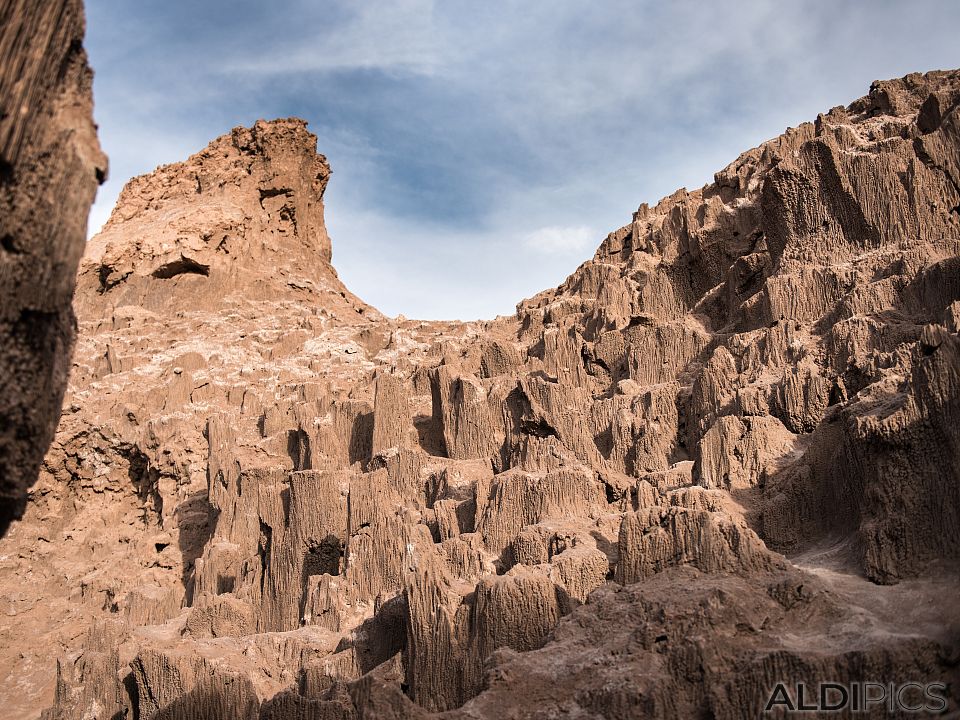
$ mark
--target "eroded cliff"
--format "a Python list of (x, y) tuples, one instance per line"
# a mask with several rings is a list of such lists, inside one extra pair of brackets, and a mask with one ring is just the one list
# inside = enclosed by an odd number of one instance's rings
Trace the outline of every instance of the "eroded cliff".
[(942, 600), (958, 587), (960, 412), (960, 72), (941, 72), (875, 84), (868, 95), (745, 153), (700, 191), (681, 191), (637, 213), (561, 286), (521, 303), (513, 317), (468, 324), (387, 319), (349, 294), (335, 277), (321, 212), (329, 169), (301, 121), (281, 120), (232, 131), (192, 158), (131, 182), (104, 232), (90, 244), (79, 274), (80, 341), (65, 412), (26, 517), (4, 541), (0, 580), (25, 577), (2, 630), (7, 688), (30, 636), (42, 630), (42, 646), (62, 650), (51, 695), (52, 650), (33, 650), (31, 698), (53, 702), (46, 717), (242, 718), (735, 717), (760, 711), (776, 681), (943, 681), (957, 710), (960, 610)]

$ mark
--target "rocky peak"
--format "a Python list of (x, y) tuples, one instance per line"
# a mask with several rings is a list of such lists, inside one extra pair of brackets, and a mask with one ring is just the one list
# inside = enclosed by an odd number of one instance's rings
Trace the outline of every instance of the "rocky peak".
[(324, 221), (323, 194), (331, 172), (325, 157), (316, 152), (316, 136), (309, 132), (303, 120), (294, 118), (257, 122), (250, 128), (235, 128), (183, 162), (163, 166), (127, 183), (104, 230), (89, 242), (82, 264), (77, 306), (84, 317), (121, 305), (139, 305), (152, 310), (172, 304), (186, 308), (213, 308), (240, 290), (243, 300), (296, 296), (305, 299), (326, 295), (343, 298), (346, 293), (331, 265), (331, 245)]

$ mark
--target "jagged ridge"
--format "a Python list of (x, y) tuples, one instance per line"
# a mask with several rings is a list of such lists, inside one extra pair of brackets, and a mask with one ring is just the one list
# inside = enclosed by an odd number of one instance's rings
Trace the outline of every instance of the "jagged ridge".
[[(105, 229), (114, 249), (89, 261), (88, 307), (69, 406), (26, 523), (7, 541), (30, 548), (30, 529), (63, 529), (85, 549), (93, 519), (114, 512), (122, 542), (109, 532), (62, 574), (89, 607), (103, 605), (79, 653), (61, 658), (52, 717), (80, 717), (92, 707), (149, 717), (348, 718), (491, 717), (736, 715), (761, 710), (774, 680), (951, 680), (951, 708), (960, 701), (948, 647), (958, 639), (956, 610), (929, 601), (957, 583), (960, 360), (959, 186), (960, 74), (947, 71), (874, 84), (869, 95), (744, 154), (701, 190), (676, 194), (640, 211), (562, 285), (518, 305), (517, 317), (470, 325), (385, 319), (333, 291), (249, 295), (216, 279), (231, 272), (204, 231), (170, 230), (164, 218), (213, 213), (219, 226), (240, 194), (251, 211), (239, 235), (257, 249), (276, 240), (278, 216), (257, 200), (269, 171), (234, 185), (190, 181), (195, 165), (270, 167), (286, 146), (263, 143), (249, 160), (234, 139), (292, 131), (303, 149), (303, 126), (286, 120), (227, 135), (191, 161), (136, 181), (124, 201), (135, 211)], [(129, 261), (130, 273), (109, 288), (92, 281), (105, 265), (108, 278)], [(308, 243), (306, 251), (326, 262), (322, 243)]]

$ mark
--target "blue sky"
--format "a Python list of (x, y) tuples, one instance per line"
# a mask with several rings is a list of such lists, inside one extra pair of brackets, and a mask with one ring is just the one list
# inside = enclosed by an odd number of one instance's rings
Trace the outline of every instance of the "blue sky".
[(631, 2), (402, 0), (255, 2), (244, 0), (87, 0), (87, 47), (95, 73), (95, 115), (112, 168), (91, 215), (91, 232), (105, 221), (123, 184), (131, 177), (186, 157), (234, 126), (293, 115), (305, 118), (334, 169), (325, 200), (336, 268), (350, 289), (389, 315), (467, 320), (511, 313), (519, 300), (558, 283), (591, 255), (605, 234), (625, 224), (641, 201), (652, 203), (681, 186), (697, 188), (745, 149), (866, 92), (871, 81), (960, 64), (956, 33), (960, 25), (960, 2)]

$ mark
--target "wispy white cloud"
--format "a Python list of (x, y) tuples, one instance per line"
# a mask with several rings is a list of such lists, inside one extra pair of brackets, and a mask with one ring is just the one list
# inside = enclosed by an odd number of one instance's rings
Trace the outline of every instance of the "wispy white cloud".
[(338, 270), (354, 291), (392, 315), (471, 318), (508, 311), (520, 299), (559, 282), (643, 201), (652, 203), (681, 185), (695, 188), (742, 151), (865, 91), (872, 80), (957, 64), (954, 37), (960, 6), (952, 0), (919, 0), (914, 3), (751, 0), (736, 3), (556, 0), (505, 0), (493, 4), (451, 0), (366, 0), (362, 3), (291, 0), (278, 9), (254, 0), (168, 0), (164, 4), (88, 0), (88, 46), (95, 69), (96, 115), (111, 163), (111, 180), (99, 195), (91, 226), (106, 217), (125, 178), (184, 157), (234, 125), (294, 114), (308, 119), (334, 169), (326, 204)]
[(538, 253), (551, 254), (580, 254), (590, 249), (598, 244), (596, 234), (592, 229), (584, 226), (565, 227), (551, 226), (537, 229), (524, 237), (525, 245)]
[[(349, 15), (340, 22), (325, 28), (323, 19), (303, 27), (293, 26), (291, 36), (282, 47), (266, 46), (259, 52), (242, 52), (236, 56), (223, 58), (219, 70), (233, 74), (288, 75), (298, 73), (323, 72), (342, 70), (375, 70), (432, 76), (444, 65), (449, 55), (449, 49), (445, 45), (447, 37), (435, 22), (433, 0), (366, 0), (362, 3), (347, 5)], [(301, 9), (290, 14), (295, 24), (300, 15), (310, 18), (313, 13)]]

